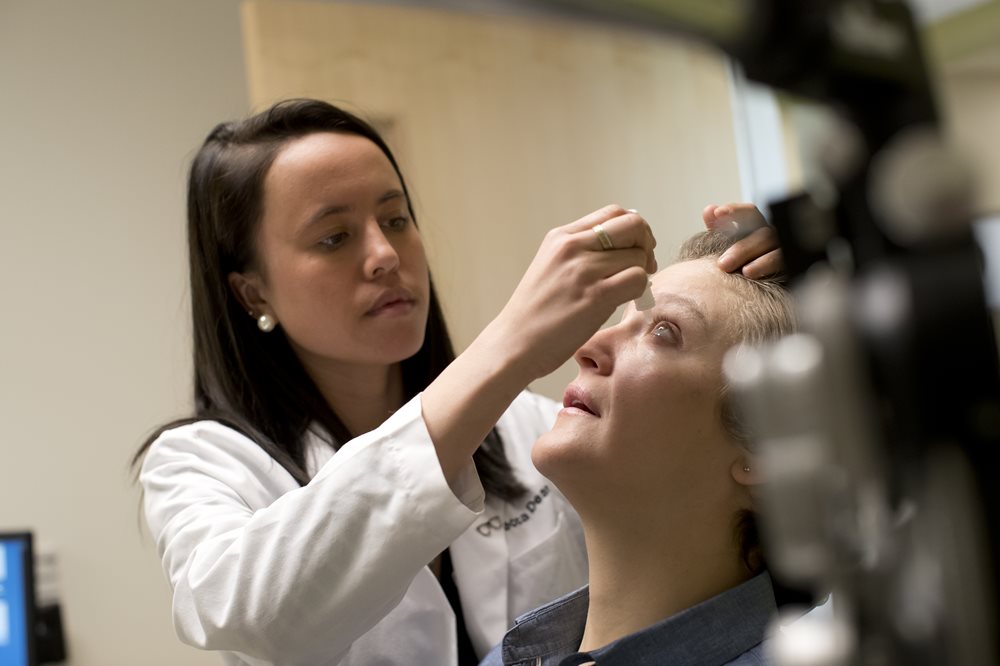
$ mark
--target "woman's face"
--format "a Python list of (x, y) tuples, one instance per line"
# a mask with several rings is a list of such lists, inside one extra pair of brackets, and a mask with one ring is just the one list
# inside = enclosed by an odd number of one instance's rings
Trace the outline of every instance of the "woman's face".
[(400, 180), (387, 157), (368, 139), (353, 134), (317, 133), (294, 140), (280, 150), (265, 178), (263, 215), (256, 244), (261, 265), (256, 277), (260, 294), (307, 368), (333, 364), (388, 365), (415, 355), (423, 343), (429, 297), (428, 269), (422, 242), (411, 218)]
[(602, 497), (619, 497), (645, 501), (704, 502), (732, 491), (730, 471), (741, 452), (724, 431), (720, 417), (721, 365), (725, 351), (737, 341), (727, 321), (730, 310), (741, 305), (725, 276), (710, 258), (673, 264), (651, 278), (656, 304), (651, 310), (639, 312), (630, 303), (620, 323), (597, 332), (575, 355), (580, 374), (566, 390), (564, 405), (552, 430), (537, 441), (533, 451), (534, 464), (573, 500), (600, 486)]

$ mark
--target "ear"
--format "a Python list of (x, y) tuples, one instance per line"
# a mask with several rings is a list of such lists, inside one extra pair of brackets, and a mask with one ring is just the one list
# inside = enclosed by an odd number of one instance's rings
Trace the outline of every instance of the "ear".
[(759, 485), (763, 482), (763, 477), (759, 470), (760, 458), (745, 451), (731, 463), (731, 476), (736, 483), (742, 486), (750, 488)]
[(232, 272), (228, 274), (228, 283), (236, 299), (251, 316), (255, 318), (265, 314), (273, 317), (274, 313), (265, 297), (261, 277), (255, 272), (242, 273)]

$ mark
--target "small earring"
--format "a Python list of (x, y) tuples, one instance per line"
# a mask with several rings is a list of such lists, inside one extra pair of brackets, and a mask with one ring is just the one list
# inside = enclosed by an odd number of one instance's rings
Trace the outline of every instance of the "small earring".
[(257, 324), (259, 329), (263, 332), (267, 333), (273, 330), (276, 324), (275, 320), (270, 316), (266, 314), (262, 314), (257, 320)]
[(750, 466), (745, 464), (743, 467), (743, 471), (746, 473), (750, 473), (751, 471), (751, 470)]

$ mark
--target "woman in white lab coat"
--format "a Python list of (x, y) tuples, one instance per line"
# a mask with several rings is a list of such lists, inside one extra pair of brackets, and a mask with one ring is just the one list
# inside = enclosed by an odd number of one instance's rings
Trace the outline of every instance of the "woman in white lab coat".
[(367, 123), (329, 104), (312, 100), (285, 101), (249, 119), (215, 127), (195, 158), (189, 178), (188, 219), (195, 357), (195, 414), (160, 428), (137, 453), (146, 515), (173, 592), (173, 620), (181, 641), (220, 653), (229, 664), (404, 664), (443, 666), (477, 662), (518, 614), (583, 583), (586, 571), (578, 520), (561, 496), (531, 465), (528, 452), (535, 438), (549, 428), (558, 406), (522, 390), (530, 381), (555, 369), (605, 321), (618, 304), (640, 295), (654, 266), (652, 234), (641, 216), (612, 205), (550, 232), (507, 306), (460, 357), (454, 357), (433, 287), (405, 183), (388, 147)]

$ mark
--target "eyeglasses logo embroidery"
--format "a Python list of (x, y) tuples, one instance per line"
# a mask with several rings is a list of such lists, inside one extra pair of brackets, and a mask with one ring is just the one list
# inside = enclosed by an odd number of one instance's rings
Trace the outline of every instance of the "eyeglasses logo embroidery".
[(502, 527), (505, 532), (522, 525), (529, 521), (531, 517), (537, 510), (539, 506), (550, 493), (549, 485), (545, 485), (533, 496), (525, 503), (523, 511), (518, 514), (513, 516), (505, 521), (502, 521), (500, 515), (495, 515), (476, 526), (477, 532), (484, 537), (490, 537), (495, 531), (499, 531)]

